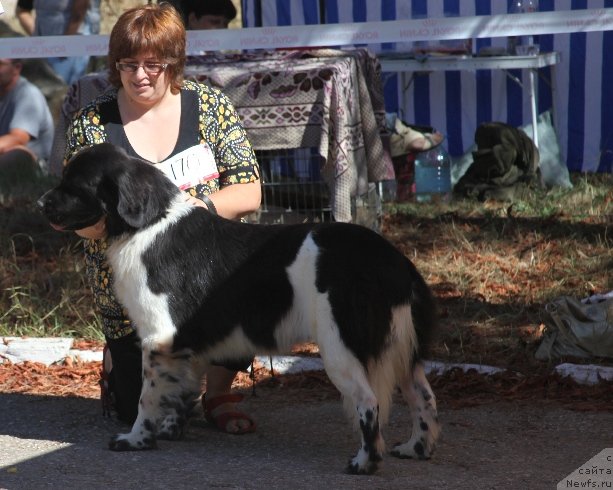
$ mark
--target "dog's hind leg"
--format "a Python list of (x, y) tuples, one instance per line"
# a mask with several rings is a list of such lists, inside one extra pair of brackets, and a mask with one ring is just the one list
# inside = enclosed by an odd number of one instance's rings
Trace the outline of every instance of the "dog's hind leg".
[(403, 396), (409, 407), (412, 419), (412, 435), (408, 442), (395, 446), (390, 453), (398, 458), (429, 459), (433, 454), (440, 431), (435, 397), (425, 374), (423, 365), (418, 361), (413, 368), (412, 373), (408, 373), (399, 383)]
[(162, 350), (143, 349), (143, 383), (139, 405), (138, 415), (130, 433), (116, 435), (109, 444), (110, 449), (117, 451), (152, 449), (156, 447), (156, 439), (178, 439), (182, 434), (189, 413), (194, 407), (198, 393), (198, 383), (193, 374), (190, 353), (167, 353)]
[(359, 361), (342, 343), (340, 338), (329, 340), (323, 348), (320, 342), (320, 352), (327, 374), (332, 382), (342, 394), (346, 409), (359, 426), (361, 437), (361, 446), (356, 456), (351, 459), (346, 469), (349, 474), (370, 474), (376, 471), (378, 462), (381, 461), (384, 448), (384, 442), (380, 432), (379, 419), (379, 407), (377, 398), (368, 382), (365, 369)]

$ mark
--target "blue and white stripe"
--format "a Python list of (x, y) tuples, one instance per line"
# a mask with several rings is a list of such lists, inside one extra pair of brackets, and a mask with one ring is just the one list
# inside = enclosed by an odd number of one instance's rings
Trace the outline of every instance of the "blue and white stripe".
[[(536, 36), (542, 51), (559, 51), (562, 59), (554, 69), (544, 68), (539, 79), (539, 113), (551, 109), (554, 96), (554, 121), (562, 155), (571, 171), (612, 171), (613, 164), (613, 31)], [(396, 74), (384, 74), (386, 106), (389, 112), (398, 112), (406, 121), (433, 126), (446, 134), (449, 152), (456, 157), (472, 147), (476, 127), (482, 122), (496, 120), (519, 126), (531, 123), (529, 101), (524, 91), (503, 72), (482, 70), (477, 72), (444, 72), (416, 77), (408, 88), (402, 86), (401, 77)], [(243, 0), (243, 23), (247, 27), (316, 24), (323, 21), (328, 24), (404, 19), (506, 14), (512, 0)], [(613, 0), (540, 0), (539, 11), (558, 11), (592, 9), (613, 7)], [(412, 46), (399, 43), (369, 45), (375, 51), (408, 51)], [(506, 46), (506, 38), (476, 39), (476, 49), (486, 46)], [(527, 83), (527, 72), (513, 71), (513, 75)], [(549, 80), (553, 72), (555, 92), (553, 97)]]

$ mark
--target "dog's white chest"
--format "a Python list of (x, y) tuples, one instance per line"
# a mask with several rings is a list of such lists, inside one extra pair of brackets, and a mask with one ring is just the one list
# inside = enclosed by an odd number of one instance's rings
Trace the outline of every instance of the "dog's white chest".
[(149, 286), (149, 272), (146, 265), (143, 261), (143, 257), (147, 249), (151, 247), (159, 234), (164, 232), (173, 220), (165, 218), (155, 225), (139, 231), (132, 235), (119, 238), (109, 245), (107, 252), (107, 257), (112, 268), (113, 280), (113, 288), (117, 298), (126, 310), (140, 337), (143, 342), (152, 342), (170, 345), (177, 329), (171, 317), (167, 294), (161, 293), (154, 293)]

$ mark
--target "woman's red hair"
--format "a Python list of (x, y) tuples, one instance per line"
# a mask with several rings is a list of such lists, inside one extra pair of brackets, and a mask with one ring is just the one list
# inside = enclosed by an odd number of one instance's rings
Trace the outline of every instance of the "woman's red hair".
[(170, 83), (172, 93), (178, 93), (183, 81), (183, 75), (186, 57), (186, 33), (183, 21), (173, 6), (166, 3), (158, 5), (146, 5), (126, 10), (118, 19), (113, 28), (110, 35), (108, 60), (109, 70), (109, 80), (116, 87), (121, 87), (120, 75), (115, 65), (117, 61), (127, 58), (133, 58), (142, 54), (154, 56), (158, 60), (169, 65), (165, 71)]

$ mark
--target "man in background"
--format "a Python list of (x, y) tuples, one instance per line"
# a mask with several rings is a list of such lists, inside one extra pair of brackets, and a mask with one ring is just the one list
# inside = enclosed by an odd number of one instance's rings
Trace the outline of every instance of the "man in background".
[(237, 16), (237, 10), (231, 0), (174, 0), (170, 2), (181, 14), (188, 30), (217, 29), (223, 29), (228, 28), (229, 23)]
[(41, 168), (45, 168), (46, 162), (50, 154), (54, 130), (53, 121), (46, 99), (40, 90), (21, 75), (23, 65), (21, 60), (0, 58), (0, 183), (3, 187), (14, 183), (20, 180), (27, 180), (36, 174)]

